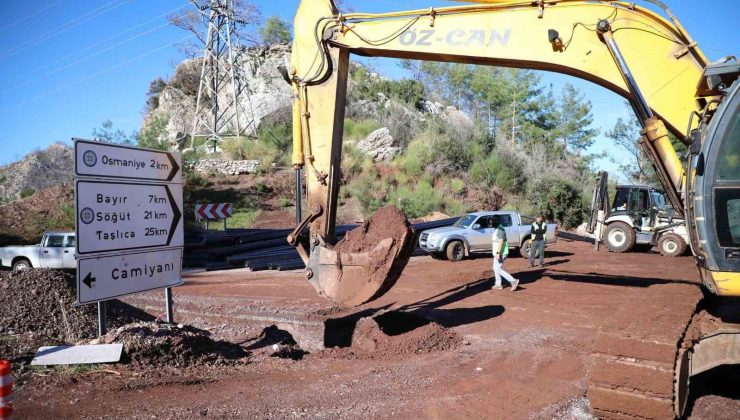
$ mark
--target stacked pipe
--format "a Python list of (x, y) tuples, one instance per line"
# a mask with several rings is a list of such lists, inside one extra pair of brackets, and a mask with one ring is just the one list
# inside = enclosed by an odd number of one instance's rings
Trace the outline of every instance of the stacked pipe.
[[(200, 229), (188, 232), (185, 239), (185, 245), (184, 266), (189, 267), (204, 267), (208, 271), (247, 267), (254, 271), (267, 270), (277, 270), (281, 271), (306, 268), (295, 248), (289, 245), (286, 239), (292, 229), (229, 229), (225, 231), (208, 231)], [(430, 229), (452, 225), (458, 218), (451, 218), (442, 220), (412, 224), (417, 233)], [(335, 232), (338, 239), (342, 239), (347, 232), (354, 229), (357, 225), (341, 225), (336, 227)], [(418, 242), (415, 237), (416, 248), (413, 255), (425, 255), (424, 251), (418, 247)]]

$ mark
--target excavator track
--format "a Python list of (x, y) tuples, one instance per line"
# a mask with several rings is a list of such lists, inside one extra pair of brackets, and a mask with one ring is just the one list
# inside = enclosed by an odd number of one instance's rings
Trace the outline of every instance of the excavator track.
[(676, 417), (674, 406), (674, 398), (676, 387), (677, 370), (682, 364), (676, 362), (685, 350), (682, 345), (687, 328), (703, 296), (698, 284), (682, 283), (669, 283), (647, 286), (641, 294), (649, 294), (647, 299), (626, 299), (620, 303), (616, 313), (602, 324), (594, 342), (587, 394), (594, 415), (608, 419), (668, 419)]

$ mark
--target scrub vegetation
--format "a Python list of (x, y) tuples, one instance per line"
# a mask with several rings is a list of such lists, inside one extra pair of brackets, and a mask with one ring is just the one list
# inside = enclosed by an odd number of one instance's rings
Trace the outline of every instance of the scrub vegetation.
[[(342, 199), (357, 201), (366, 215), (389, 203), (396, 204), (410, 217), (421, 217), (435, 210), (455, 215), (468, 211), (501, 207), (514, 208), (527, 214), (542, 213), (549, 219), (558, 220), (567, 228), (576, 226), (583, 221), (593, 173), (589, 167), (591, 157), (583, 153), (593, 142), (598, 131), (591, 128), (591, 105), (572, 85), (565, 85), (557, 95), (552, 87), (543, 87), (537, 72), (468, 65), (403, 61), (401, 65), (412, 72), (414, 79), (388, 80), (375, 75), (362, 66), (352, 67), (349, 104), (385, 97), (410, 110), (424, 109), (424, 101), (434, 101), (463, 111), (471, 118), (465, 122), (427, 113), (423, 119), (398, 118), (393, 106), (377, 107), (371, 115), (355, 115), (345, 120), (343, 173), (344, 181)], [(388, 127), (401, 151), (391, 162), (375, 163), (355, 147), (357, 142), (382, 125)]]

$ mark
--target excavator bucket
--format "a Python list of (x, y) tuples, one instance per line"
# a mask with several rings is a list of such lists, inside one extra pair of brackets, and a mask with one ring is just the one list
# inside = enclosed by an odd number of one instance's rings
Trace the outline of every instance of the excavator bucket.
[(312, 245), (307, 268), (308, 279), (320, 294), (339, 304), (346, 306), (356, 306), (377, 299), (388, 291), (395, 284), (407, 263), (413, 251), (415, 234), (402, 212), (394, 206), (388, 206), (381, 209), (371, 218), (355, 229), (347, 233), (344, 239), (334, 246), (327, 244), (320, 238)]

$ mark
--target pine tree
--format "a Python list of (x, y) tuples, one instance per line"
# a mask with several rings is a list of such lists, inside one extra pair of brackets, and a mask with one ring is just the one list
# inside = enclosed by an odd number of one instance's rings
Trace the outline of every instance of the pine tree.
[(569, 152), (580, 153), (593, 144), (599, 130), (589, 128), (593, 121), (593, 117), (591, 113), (591, 104), (573, 85), (566, 83), (563, 89), (559, 103), (558, 102), (559, 122), (557, 132), (558, 137), (563, 144), (563, 148)]
[(290, 25), (286, 22), (282, 20), (279, 16), (275, 15), (275, 16), (270, 17), (260, 29), (259, 31), (262, 41), (265, 45), (269, 45), (281, 43), (289, 43), (292, 39), (292, 35)]

